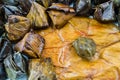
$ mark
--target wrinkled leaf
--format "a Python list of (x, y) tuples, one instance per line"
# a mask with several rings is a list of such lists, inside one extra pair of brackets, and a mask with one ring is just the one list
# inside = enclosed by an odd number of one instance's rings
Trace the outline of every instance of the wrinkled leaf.
[(75, 49), (78, 55), (83, 58), (88, 60), (92, 60), (92, 59), (94, 56), (96, 52), (96, 45), (94, 41), (92, 39), (83, 37), (79, 37), (78, 39), (73, 42), (73, 46)]
[(119, 12), (117, 16), (118, 24), (118, 28), (120, 31), (120, 9), (119, 7)]
[(30, 9), (32, 4), (32, 0), (18, 0), (19, 6), (21, 7), (25, 14), (29, 14), (28, 13)]
[(59, 3), (53, 3), (52, 6), (49, 7), (47, 11), (48, 12), (51, 19), (53, 23), (54, 27), (58, 28), (62, 28), (68, 21), (69, 20), (74, 16), (75, 16), (75, 12), (74, 9), (66, 5)]
[(11, 15), (22, 15), (22, 11), (18, 8), (15, 6), (6, 5), (2, 6), (0, 11), (1, 11), (3, 18), (5, 18), (5, 20), (7, 20), (10, 14)]
[(25, 34), (29, 31), (30, 27), (30, 23), (29, 19), (21, 16), (11, 15), (10, 17), (9, 15), (8, 22), (5, 26), (6, 32), (7, 30), (7, 35), (10, 40), (18, 40), (24, 37)]
[(6, 80), (7, 78), (7, 77), (4, 67), (4, 65), (1, 61), (0, 63), (0, 80)]
[(91, 0), (77, 0), (74, 6), (75, 9), (78, 15), (88, 15), (89, 12), (91, 8)]
[(34, 0), (39, 3), (45, 7), (48, 8), (51, 4), (56, 2), (56, 0)]
[(50, 59), (46, 59), (42, 60), (38, 59), (31, 59), (29, 65), (29, 75), (30, 73), (29, 78), (28, 80), (57, 80), (56, 77), (54, 70), (54, 68), (52, 64)]
[(94, 14), (95, 19), (97, 19), (99, 21), (105, 22), (114, 21), (115, 19), (115, 15), (114, 6), (112, 1), (111, 1), (98, 5)]
[(2, 4), (3, 3), (7, 5), (17, 5), (18, 3), (18, 1), (16, 0), (2, 0)]
[(14, 53), (14, 54), (7, 57), (4, 61), (5, 69), (7, 73), (9, 79), (14, 80), (27, 80), (26, 66), (25, 59), (22, 55), (23, 54), (16, 52), (18, 53)]
[[(1, 37), (4, 32), (4, 29), (1, 25), (0, 28), (0, 35)], [(0, 22), (1, 24), (1, 20)]]
[(10, 41), (5, 38), (0, 38), (0, 62), (4, 60), (8, 55), (12, 54), (13, 51), (11, 43), (9, 42)]
[(33, 1), (32, 6), (28, 15), (27, 14), (27, 19), (28, 17), (31, 21), (31, 24), (36, 27), (33, 28), (44, 28), (48, 26), (49, 26), (48, 21), (48, 17), (45, 11), (46, 9), (42, 6), (35, 2), (34, 3)]
[(40, 35), (33, 32), (28, 32), (30, 33), (27, 33), (23, 39), (15, 45), (15, 50), (20, 51), (18, 52), (23, 52), (27, 55), (33, 58), (40, 58), (41, 56), (41, 55), (45, 42), (42, 36), (40, 36)]

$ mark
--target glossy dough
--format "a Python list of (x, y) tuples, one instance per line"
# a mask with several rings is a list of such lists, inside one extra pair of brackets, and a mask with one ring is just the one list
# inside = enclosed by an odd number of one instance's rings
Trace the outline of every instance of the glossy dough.
[[(95, 20), (86, 18), (75, 17), (72, 19), (61, 29), (54, 30), (50, 28), (46, 30), (36, 32), (43, 36), (46, 42), (45, 47), (43, 51), (42, 56), (46, 58), (46, 57), (50, 57), (51, 58), (56, 70), (56, 73), (58, 77), (58, 80), (120, 80), (120, 57), (120, 34), (118, 30), (115, 25), (111, 24), (101, 24)], [(94, 40), (97, 46), (97, 55), (95, 56), (95, 60), (91, 61), (88, 61), (84, 60), (77, 55), (75, 49), (73, 48), (71, 43), (80, 36), (84, 37), (83, 36), (91, 38)]]

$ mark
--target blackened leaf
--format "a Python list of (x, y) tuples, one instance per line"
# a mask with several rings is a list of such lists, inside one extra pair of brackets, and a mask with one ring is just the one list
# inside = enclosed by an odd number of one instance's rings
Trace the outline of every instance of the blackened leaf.
[(98, 5), (99, 4), (109, 1), (110, 0), (94, 0), (94, 3)]
[(7, 78), (7, 77), (4, 67), (4, 65), (1, 61), (0, 63), (0, 80), (6, 80)]
[(11, 43), (9, 42), (10, 41), (5, 38), (0, 38), (0, 62), (4, 60), (7, 56), (13, 53), (13, 51)]
[(97, 6), (96, 9), (95, 13), (94, 14), (95, 19), (99, 20), (97, 21), (106, 22), (113, 21), (117, 18), (115, 18), (115, 13), (114, 8), (113, 1), (110, 1), (106, 2)]
[(39, 3), (45, 7), (48, 8), (51, 4), (56, 2), (56, 0), (34, 0)]
[(11, 55), (7, 57), (4, 61), (5, 69), (7, 73), (9, 79), (14, 80), (27, 80), (27, 73), (25, 69), (27, 68), (25, 68), (26, 66), (25, 60), (22, 56), (22, 54), (17, 52), (18, 53), (14, 53), (14, 55)]
[(41, 56), (41, 55), (45, 42), (42, 36), (40, 36), (40, 35), (33, 32), (28, 32), (30, 33), (27, 33), (23, 39), (15, 45), (15, 50), (20, 51), (18, 52), (23, 52), (29, 56), (33, 58), (40, 58)]
[[(1, 25), (0, 27), (0, 37), (1, 37), (4, 31), (4, 29)], [(0, 20), (0, 22), (1, 22), (1, 21)]]
[(29, 78), (28, 80), (57, 80), (56, 77), (54, 70), (54, 68), (52, 64), (50, 59), (45, 59), (41, 61), (40, 59), (31, 59), (29, 65), (29, 75), (30, 73)]
[(8, 19), (8, 22), (5, 26), (6, 32), (7, 30), (7, 35), (10, 40), (18, 40), (24, 37), (25, 34), (29, 31), (30, 27), (30, 20), (28, 18), (20, 16), (12, 15), (10, 15)]
[(6, 5), (17, 5), (18, 3), (18, 1), (16, 0), (2, 0), (2, 4), (3, 3)]
[(58, 28), (62, 28), (68, 21), (69, 20), (74, 16), (75, 16), (75, 12), (74, 9), (68, 6), (61, 3), (53, 3), (52, 6), (49, 7), (47, 11), (48, 12), (51, 19), (53, 23), (54, 27)]
[(78, 39), (73, 42), (73, 46), (75, 49), (78, 55), (83, 58), (88, 60), (92, 60), (92, 59), (94, 56), (96, 52), (96, 45), (94, 41), (92, 39), (83, 37), (79, 37)]
[(75, 9), (78, 15), (88, 15), (89, 12), (91, 8), (91, 0), (77, 0), (74, 6)]
[(118, 24), (118, 28), (120, 31), (120, 9), (119, 7), (119, 12), (117, 16)]
[(114, 2), (115, 7), (119, 8), (120, 6), (120, 0), (113, 0)]
[(34, 3), (33, 1), (32, 6), (28, 15), (27, 14), (27, 19), (28, 17), (31, 21), (31, 24), (36, 27), (33, 28), (43, 28), (49, 26), (48, 22), (48, 18), (46, 12), (45, 11), (46, 9), (42, 6), (35, 2)]
[(21, 7), (25, 14), (29, 14), (28, 13), (30, 9), (32, 4), (32, 0), (18, 0), (19, 4), (20, 8)]
[(58, 0), (58, 2), (69, 5), (76, 0)]
[(15, 6), (6, 5), (2, 6), (0, 11), (1, 11), (3, 18), (5, 18), (5, 20), (7, 20), (10, 14), (11, 15), (22, 15), (22, 11), (18, 8)]

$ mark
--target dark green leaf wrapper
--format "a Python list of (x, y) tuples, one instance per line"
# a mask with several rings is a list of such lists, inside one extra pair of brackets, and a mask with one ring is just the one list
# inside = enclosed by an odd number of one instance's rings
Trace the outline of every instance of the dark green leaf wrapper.
[(109, 1), (104, 3), (103, 3), (97, 6), (95, 11), (94, 14), (94, 18), (99, 21), (104, 22), (108, 22), (115, 21), (116, 20), (114, 8), (113, 1)]
[(5, 69), (7, 73), (8, 78), (12, 80), (27, 80), (28, 76), (27, 78), (27, 74), (26, 69), (27, 71), (26, 67), (25, 58), (21, 55), (23, 54), (16, 52), (18, 53), (14, 53), (14, 54), (7, 57), (4, 61)]
[(42, 60), (38, 59), (31, 59), (29, 65), (29, 75), (30, 73), (29, 78), (28, 80), (57, 80), (56, 77), (54, 70), (54, 68), (52, 64), (50, 59), (46, 59)]

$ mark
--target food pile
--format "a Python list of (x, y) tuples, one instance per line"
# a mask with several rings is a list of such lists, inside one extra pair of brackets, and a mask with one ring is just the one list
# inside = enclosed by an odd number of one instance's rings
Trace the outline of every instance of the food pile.
[(120, 0), (1, 0), (0, 3), (0, 80), (40, 80), (120, 80)]

